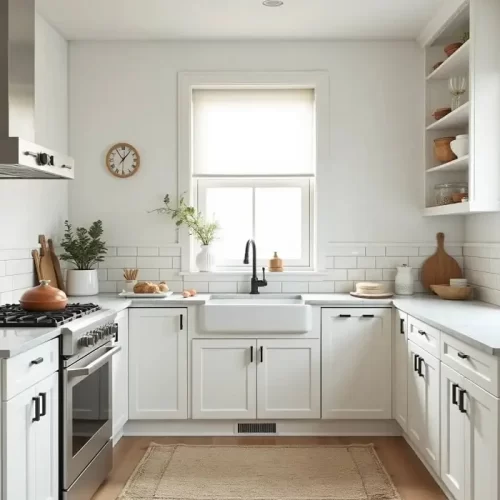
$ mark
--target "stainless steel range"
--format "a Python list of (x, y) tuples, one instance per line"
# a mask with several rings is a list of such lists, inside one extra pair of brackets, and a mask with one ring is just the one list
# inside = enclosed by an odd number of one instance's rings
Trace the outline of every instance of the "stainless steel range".
[(93, 304), (69, 304), (63, 311), (51, 312), (26, 312), (18, 305), (10, 305), (0, 306), (0, 326), (13, 327), (61, 327), (60, 392), (60, 462), (61, 496), (63, 500), (89, 500), (112, 469), (112, 394), (112, 358), (122, 347), (112, 347), (112, 340), (118, 336), (118, 327), (115, 321), (116, 313)]
[(118, 346), (112, 347), (112, 339), (118, 335), (118, 328), (115, 322), (116, 313), (109, 310), (96, 310), (62, 327), (61, 344), (62, 361), (61, 372), (61, 392), (62, 396), (61, 413), (61, 456), (62, 496), (63, 500), (85, 500), (90, 499), (111, 470), (112, 466), (112, 362), (112, 356), (122, 348)]

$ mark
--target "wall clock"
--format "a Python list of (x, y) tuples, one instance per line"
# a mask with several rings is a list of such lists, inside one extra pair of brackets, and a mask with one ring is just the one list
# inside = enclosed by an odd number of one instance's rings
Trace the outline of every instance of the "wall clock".
[(119, 178), (125, 178), (130, 177), (136, 173), (140, 166), (140, 157), (136, 148), (130, 144), (126, 143), (117, 143), (110, 148), (106, 156), (106, 166), (111, 173), (113, 175)]

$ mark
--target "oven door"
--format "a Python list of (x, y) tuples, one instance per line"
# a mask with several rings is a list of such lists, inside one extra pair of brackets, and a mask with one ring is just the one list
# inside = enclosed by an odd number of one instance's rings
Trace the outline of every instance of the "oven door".
[(121, 350), (120, 346), (112, 347), (111, 343), (107, 343), (63, 370), (63, 394), (65, 398), (63, 409), (63, 488), (67, 490), (107, 443), (112, 437), (112, 356)]

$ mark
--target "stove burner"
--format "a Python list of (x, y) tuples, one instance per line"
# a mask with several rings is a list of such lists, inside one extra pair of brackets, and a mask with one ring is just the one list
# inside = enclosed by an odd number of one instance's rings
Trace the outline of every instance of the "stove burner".
[(87, 304), (74, 303), (76, 304), (68, 304), (64, 310), (51, 312), (29, 312), (22, 309), (21, 306), (16, 304), (12, 305), (9, 304), (0, 306), (0, 326), (9, 327), (56, 327), (97, 311), (102, 307), (91, 303)]

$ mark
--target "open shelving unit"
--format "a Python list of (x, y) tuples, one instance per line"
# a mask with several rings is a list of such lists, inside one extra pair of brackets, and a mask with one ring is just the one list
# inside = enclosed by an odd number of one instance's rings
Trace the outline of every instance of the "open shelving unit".
[[(484, 212), (500, 212), (500, 86), (494, 84), (500, 73), (500, 59), (496, 47), (500, 47), (500, 0), (444, 0), (435, 15), (420, 34), (419, 41), (425, 52), (425, 63), (422, 73), (425, 90), (424, 157), (423, 173), (424, 187), (424, 211), (424, 216), (461, 215)], [(440, 163), (434, 156), (434, 140), (443, 137), (452, 137), (468, 133), (470, 148), (468, 154), (447, 163)], [(468, 202), (436, 206), (435, 185), (455, 182), (468, 183)], [(450, 106), (452, 97), (448, 86), (450, 77), (466, 77), (468, 84), (460, 106), (438, 121), (433, 118), (434, 110)], [(461, 42), (461, 46), (449, 58), (444, 51), (447, 44)]]

